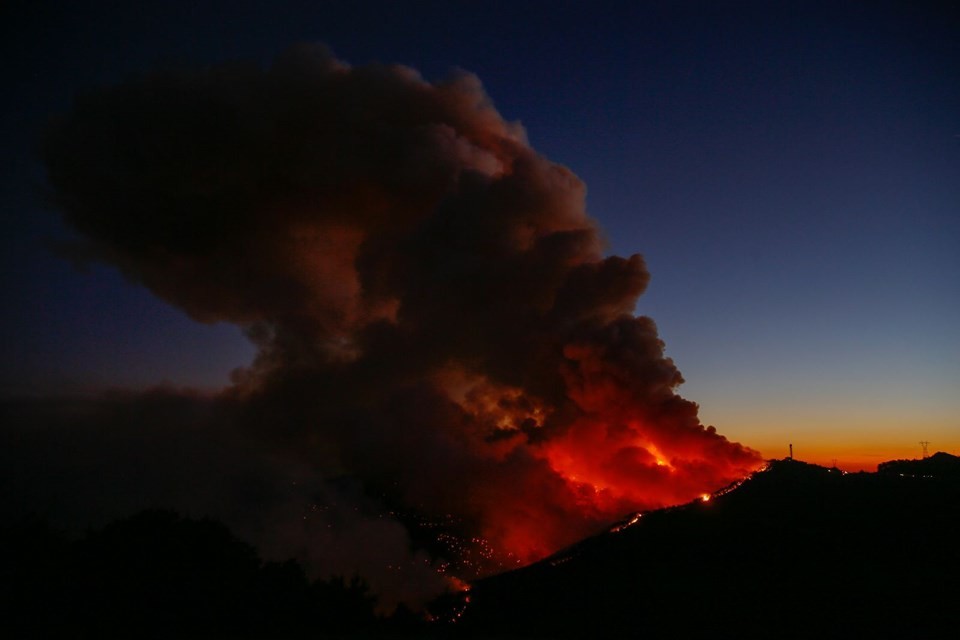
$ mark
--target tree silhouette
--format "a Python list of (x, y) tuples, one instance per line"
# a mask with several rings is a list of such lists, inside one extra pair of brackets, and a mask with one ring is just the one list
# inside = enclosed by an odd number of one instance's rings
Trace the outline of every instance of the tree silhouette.
[(370, 593), (368, 584), (359, 576), (355, 576), (348, 581), (342, 576), (335, 576), (328, 581), (318, 580), (312, 585), (311, 589), (317, 612), (324, 622), (323, 626), (336, 631), (355, 630), (368, 627), (375, 621), (374, 610), (377, 598)]
[(261, 562), (254, 548), (233, 535), (223, 524), (210, 520), (194, 520), (170, 511), (150, 510), (115, 522), (75, 542), (36, 518), (0, 530), (2, 547), (2, 595), (4, 607), (0, 630), (7, 637), (56, 638), (253, 638), (354, 637), (368, 633), (380, 624), (374, 612), (376, 600), (361, 577), (309, 581), (299, 562)]

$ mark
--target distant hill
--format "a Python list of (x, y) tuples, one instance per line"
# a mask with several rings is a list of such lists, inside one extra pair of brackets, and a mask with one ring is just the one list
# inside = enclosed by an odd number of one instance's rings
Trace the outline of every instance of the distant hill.
[(878, 472), (882, 474), (896, 474), (904, 476), (922, 477), (960, 480), (960, 458), (943, 452), (939, 452), (929, 457), (919, 460), (898, 460), (881, 463), (878, 467)]
[(475, 583), (459, 624), (467, 636), (583, 638), (594, 637), (665, 638), (812, 638), (835, 637), (931, 638), (960, 637), (960, 481), (956, 457), (938, 453), (924, 460), (884, 463), (879, 472), (850, 474), (789, 459), (775, 461), (740, 485), (686, 505), (642, 514), (534, 565)]

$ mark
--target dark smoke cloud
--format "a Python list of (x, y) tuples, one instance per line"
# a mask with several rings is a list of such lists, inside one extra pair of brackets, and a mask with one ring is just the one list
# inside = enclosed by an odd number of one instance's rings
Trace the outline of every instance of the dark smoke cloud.
[[(80, 96), (72, 112), (52, 127), (44, 154), (55, 201), (81, 237), (77, 251), (105, 261), (202, 322), (238, 322), (260, 349), (256, 359), (216, 401), (212, 419), (229, 436), (256, 442), (261, 455), (308, 470), (315, 483), (341, 476), (357, 483), (353, 503), (378, 504), (396, 526), (409, 512), (453, 522), (472, 544), (489, 544), (501, 562), (525, 561), (547, 554), (627, 512), (686, 500), (735, 480), (757, 466), (758, 455), (699, 424), (696, 405), (674, 393), (682, 380), (649, 318), (632, 315), (649, 279), (642, 257), (604, 257), (602, 236), (585, 209), (585, 187), (572, 172), (539, 156), (527, 143), (521, 126), (503, 121), (475, 77), (464, 73), (433, 85), (405, 66), (347, 66), (319, 47), (298, 47), (286, 52), (268, 69), (235, 63), (191, 71), (153, 73)], [(373, 556), (371, 543), (353, 555)]]

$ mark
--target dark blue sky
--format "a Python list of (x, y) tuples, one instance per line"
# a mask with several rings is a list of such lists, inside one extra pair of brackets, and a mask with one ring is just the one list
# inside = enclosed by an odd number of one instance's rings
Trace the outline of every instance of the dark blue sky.
[(652, 316), (687, 382), (680, 392), (701, 404), (703, 421), (771, 456), (791, 440), (826, 458), (911, 457), (921, 438), (946, 451), (960, 448), (960, 81), (960, 19), (942, 3), (816, 2), (168, 2), (147, 6), (118, 2), (10, 2), (0, 9), (4, 68), (2, 211), (3, 358), (0, 392), (34, 394), (160, 383), (218, 387), (254, 354), (237, 327), (200, 325), (104, 266), (76, 269), (48, 248), (69, 233), (44, 203), (44, 175), (36, 151), (46, 121), (68, 109), (75, 92), (160, 65), (198, 65), (240, 57), (266, 63), (293, 42), (322, 41), (348, 63), (397, 62), (416, 68), (428, 79), (440, 79), (458, 67), (477, 74), (504, 117), (522, 122), (533, 148), (570, 168), (588, 184), (588, 208), (607, 232), (611, 253), (645, 255), (653, 280), (637, 311)]

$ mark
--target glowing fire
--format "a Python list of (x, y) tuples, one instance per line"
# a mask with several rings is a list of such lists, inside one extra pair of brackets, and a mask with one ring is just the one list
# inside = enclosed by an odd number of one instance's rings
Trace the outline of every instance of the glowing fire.
[(638, 513), (632, 516), (629, 520), (610, 529), (610, 533), (617, 533), (622, 531), (638, 523), (644, 514)]
[(555, 427), (557, 408), (519, 388), (503, 385), (448, 365), (436, 379), (471, 418), (466, 434), (470, 449), (496, 464), (509, 466), (524, 459), (523, 485), (544, 488), (535, 501), (512, 501), (510, 485), (505, 484), (501, 492), (485, 486), (495, 497), (488, 509), (485, 493), (475, 493), (471, 499), (486, 509), (480, 519), (481, 532), (501, 566), (534, 561), (544, 557), (628, 513), (637, 514), (615, 531), (636, 523), (642, 511), (711, 498), (711, 493), (750, 474), (760, 463), (748, 452), (739, 459), (715, 453), (728, 443), (695, 421), (695, 415), (664, 419), (658, 417), (640, 418), (642, 407), (634, 410), (629, 401), (613, 407), (583, 397), (579, 416)]
[(456, 592), (469, 592), (471, 588), (469, 584), (463, 580), (454, 576), (445, 576), (445, 578), (451, 591)]

